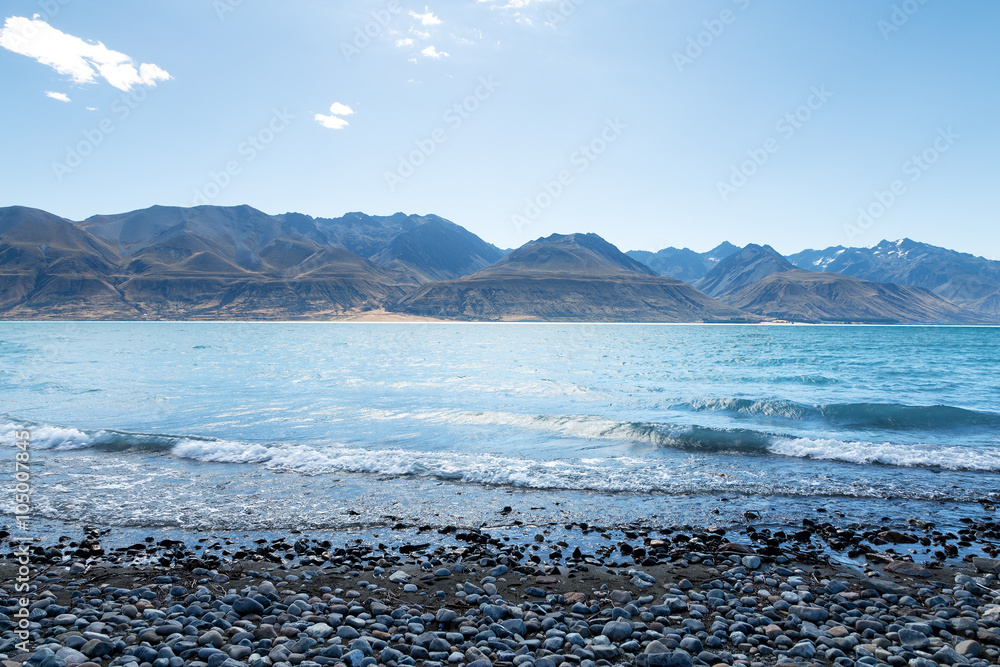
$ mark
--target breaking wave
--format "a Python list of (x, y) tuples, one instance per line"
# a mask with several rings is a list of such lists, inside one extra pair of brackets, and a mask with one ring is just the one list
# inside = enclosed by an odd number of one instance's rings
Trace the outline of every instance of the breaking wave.
[[(629, 455), (588, 458), (579, 457), (544, 460), (493, 453), (465, 453), (453, 451), (419, 451), (389, 447), (368, 448), (331, 444), (319, 447), (284, 443), (267, 445), (193, 436), (137, 433), (115, 430), (89, 430), (12, 420), (0, 425), (2, 442), (13, 443), (14, 429), (29, 428), (34, 449), (55, 451), (88, 450), (117, 453), (129, 451), (153, 453), (199, 462), (257, 465), (272, 470), (316, 474), (359, 473), (399, 477), (415, 476), (495, 486), (603, 491), (690, 492), (693, 477), (704, 476), (712, 488), (730, 488), (735, 481), (715, 474), (698, 454), (723, 454), (821, 460), (845, 463), (977, 472), (1000, 472), (1000, 459), (995, 451), (954, 446), (863, 442), (805, 438), (741, 429), (725, 429), (640, 422), (620, 422), (592, 416), (523, 415), (511, 413), (429, 412), (406, 415), (411, 417), (468, 424), (503, 425), (545, 430), (556, 436), (620, 441), (624, 443), (645, 444), (692, 454), (690, 458), (681, 461)], [(751, 466), (763, 472), (768, 466)], [(382, 418), (399, 417), (386, 412)]]
[(859, 428), (894, 430), (952, 430), (966, 428), (1000, 428), (1000, 414), (943, 405), (920, 406), (886, 403), (848, 403), (810, 406), (790, 401), (740, 398), (712, 398), (695, 400), (675, 407), (697, 411), (713, 411), (798, 420), (814, 419), (838, 425)]

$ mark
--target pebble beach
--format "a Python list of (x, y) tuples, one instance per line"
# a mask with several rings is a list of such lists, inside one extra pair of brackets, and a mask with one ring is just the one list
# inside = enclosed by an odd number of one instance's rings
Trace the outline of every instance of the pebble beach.
[[(330, 540), (301, 533), (242, 542), (205, 536), (189, 542), (150, 538), (114, 547), (112, 530), (92, 528), (30, 549), (33, 572), (26, 624), (17, 617), (19, 595), (12, 590), (18, 563), (13, 545), (4, 544), (0, 657), (4, 667), (181, 667), (396, 666), (561, 667), (740, 665), (986, 665), (1000, 662), (1000, 559), (993, 559), (1000, 523), (972, 520), (953, 533), (923, 522), (867, 529), (805, 519), (799, 531), (755, 527), (750, 516), (745, 526), (648, 530), (638, 525), (612, 528), (575, 524), (485, 530), (450, 526), (384, 534), (381, 541), (341, 535)], [(922, 542), (941, 546), (928, 557), (912, 559)]]

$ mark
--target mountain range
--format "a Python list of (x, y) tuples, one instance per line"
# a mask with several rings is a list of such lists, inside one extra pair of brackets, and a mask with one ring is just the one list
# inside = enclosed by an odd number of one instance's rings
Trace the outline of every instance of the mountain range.
[(1000, 317), (1000, 262), (907, 239), (892, 242), (884, 240), (876, 246), (865, 248), (830, 247), (823, 250), (806, 250), (788, 257), (798, 267), (815, 271), (837, 273), (873, 281), (911, 285), (927, 289), (955, 303), (988, 316)]
[(15, 206), (0, 209), (0, 319), (334, 319), (373, 311), (445, 319), (503, 321), (523, 320), (673, 322), (755, 322), (764, 321), (977, 324), (1000, 321), (1000, 263), (908, 240), (866, 248), (810, 250), (785, 258), (768, 246), (722, 244), (703, 254), (686, 248), (623, 252), (595, 234), (554, 234), (505, 253), (459, 225), (434, 215), (373, 216), (353, 212), (338, 218), (317, 218), (299, 213), (269, 215), (248, 206), (153, 207), (120, 214), (95, 216), (74, 222), (38, 209)]

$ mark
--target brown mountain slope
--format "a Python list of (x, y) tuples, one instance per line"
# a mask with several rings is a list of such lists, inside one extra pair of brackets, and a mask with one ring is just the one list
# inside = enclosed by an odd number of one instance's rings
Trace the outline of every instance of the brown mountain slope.
[(980, 324), (984, 321), (979, 314), (968, 311), (923, 288), (873, 282), (833, 273), (820, 273), (797, 269), (772, 274), (720, 298), (729, 305), (769, 318), (815, 323), (830, 322), (904, 324)]
[(0, 209), (0, 317), (11, 319), (63, 318), (78, 319), (297, 319), (337, 314), (359, 308), (374, 308), (397, 299), (416, 284), (394, 272), (339, 247), (325, 246), (323, 232), (293, 227), (248, 206), (204, 208), (155, 207), (123, 214), (93, 217), (77, 224), (39, 210), (14, 207)]
[(424, 285), (398, 303), (397, 309), (413, 314), (446, 318), (496, 320), (570, 320), (651, 322), (754, 321), (754, 317), (716, 301), (679, 280), (656, 276), (652, 270), (622, 253), (595, 234), (552, 235), (532, 242), (514, 251), (495, 264), (464, 278)]
[(70, 222), (41, 210), (22, 207), (0, 208), (0, 312), (9, 319), (42, 317), (48, 319), (71, 317), (134, 317), (137, 311), (126, 302), (116, 286), (122, 279), (117, 254), (103, 242), (78, 229)]

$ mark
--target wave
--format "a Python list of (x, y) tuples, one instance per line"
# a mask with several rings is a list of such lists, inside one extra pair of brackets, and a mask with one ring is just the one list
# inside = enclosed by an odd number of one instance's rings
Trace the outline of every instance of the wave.
[(1000, 468), (995, 450), (978, 450), (967, 447), (930, 445), (906, 445), (890, 443), (853, 442), (834, 439), (789, 438), (776, 440), (769, 448), (770, 453), (787, 457), (834, 461), (863, 465), (876, 464), (909, 468), (923, 468), (973, 472), (999, 472)]
[[(407, 417), (456, 424), (496, 426), (511, 426), (524, 429), (548, 431), (563, 437), (642, 443), (689, 451), (765, 453), (773, 435), (747, 429), (725, 429), (636, 421), (618, 421), (591, 415), (540, 415), (494, 412), (438, 411), (422, 413), (403, 413)], [(381, 413), (381, 419), (400, 418), (398, 413)]]
[(694, 400), (673, 407), (697, 412), (714, 411), (797, 420), (813, 419), (849, 427), (890, 430), (952, 430), (962, 428), (1000, 428), (1000, 414), (943, 405), (921, 406), (887, 403), (848, 403), (810, 406), (790, 401), (767, 399), (730, 398), (708, 398)]
[[(565, 436), (646, 444), (691, 453), (690, 457), (665, 459), (622, 455), (587, 458), (536, 459), (515, 455), (412, 450), (395, 447), (369, 448), (331, 444), (319, 447), (284, 443), (266, 445), (195, 436), (136, 433), (108, 429), (87, 430), (14, 420), (0, 426), (0, 438), (11, 443), (15, 427), (31, 429), (33, 448), (54, 451), (91, 450), (119, 453), (131, 450), (198, 462), (255, 465), (271, 470), (312, 475), (355, 473), (397, 477), (426, 477), (449, 481), (494, 486), (587, 491), (684, 493), (720, 491), (746, 493), (816, 494), (813, 475), (803, 475), (799, 482), (773, 479), (768, 466), (711, 461), (693, 455), (699, 453), (763, 456), (831, 461), (840, 463), (977, 472), (1000, 472), (1000, 460), (995, 451), (956, 446), (910, 445), (803, 438), (752, 431), (633, 422), (621, 422), (590, 416), (521, 415), (512, 413), (438, 412), (405, 415), (454, 423), (525, 426)], [(874, 492), (852, 490), (837, 490), (846, 495), (867, 495)], [(382, 418), (401, 418), (401, 414), (383, 413)]]

